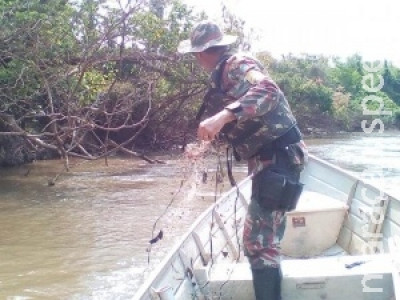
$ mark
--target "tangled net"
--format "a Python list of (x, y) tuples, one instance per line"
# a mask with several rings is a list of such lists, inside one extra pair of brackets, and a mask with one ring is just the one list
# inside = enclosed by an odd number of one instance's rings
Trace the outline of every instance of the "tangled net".
[(185, 153), (179, 163), (181, 167), (181, 173), (186, 184), (189, 189), (189, 192), (185, 199), (194, 199), (192, 197), (204, 195), (217, 197), (222, 193), (224, 186), (224, 173), (222, 159), (221, 147), (218, 143), (202, 142), (188, 144)]
[(164, 234), (162, 229), (157, 230), (158, 224), (168, 211), (180, 194), (184, 194), (184, 201), (191, 201), (197, 197), (214, 197), (215, 202), (224, 190), (224, 175), (222, 166), (220, 146), (217, 143), (203, 142), (188, 144), (185, 152), (178, 160), (178, 173), (181, 178), (179, 186), (171, 198), (165, 209), (153, 224), (152, 233), (149, 247), (147, 250), (148, 254), (148, 262), (150, 262), (150, 253), (153, 245), (162, 239)]

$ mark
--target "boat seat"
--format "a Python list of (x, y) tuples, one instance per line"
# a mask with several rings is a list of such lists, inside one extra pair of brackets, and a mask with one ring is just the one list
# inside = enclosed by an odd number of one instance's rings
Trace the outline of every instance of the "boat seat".
[(200, 267), (194, 269), (194, 274), (200, 287), (201, 287), (204, 294), (211, 299), (235, 299), (239, 300), (251, 299), (255, 299), (252, 278), (252, 274), (249, 262), (241, 262), (237, 263), (218, 263), (214, 264), (210, 267)]
[[(390, 255), (375, 255), (353, 256), (345, 255), (343, 251), (337, 256), (318, 257), (305, 259), (283, 259), (281, 266), (282, 274), (282, 300), (306, 299), (310, 300), (333, 299), (372, 300), (378, 299), (376, 291), (380, 291), (379, 300), (391, 300), (394, 292), (392, 282), (392, 261)], [(194, 274), (199, 285), (202, 289), (203, 293), (211, 299), (232, 300), (238, 300), (255, 299), (250, 265), (247, 261), (237, 263), (216, 263), (211, 266), (194, 268)], [(333, 255), (342, 248), (336, 245), (323, 253), (327, 255)], [(370, 293), (365, 293), (363, 289), (370, 289)]]
[(392, 261), (389, 255), (378, 254), (380, 255), (346, 256), (348, 255), (307, 259), (286, 260), (282, 261), (281, 267), (282, 273), (282, 300), (306, 299), (309, 300), (332, 299), (373, 300), (391, 300), (394, 294), (392, 280)]
[[(254, 292), (252, 282), (252, 274), (250, 265), (245, 257), (241, 254), (241, 260), (237, 263), (219, 262), (215, 263), (211, 266), (203, 266), (197, 265), (193, 272), (200, 287), (204, 287), (203, 290), (207, 295), (219, 297), (221, 293), (224, 296), (220, 299), (250, 299), (243, 295), (254, 295)], [(344, 255), (346, 254), (345, 250), (336, 244), (322, 253), (322, 254), (317, 257)], [(283, 256), (282, 260), (293, 260), (293, 258)]]

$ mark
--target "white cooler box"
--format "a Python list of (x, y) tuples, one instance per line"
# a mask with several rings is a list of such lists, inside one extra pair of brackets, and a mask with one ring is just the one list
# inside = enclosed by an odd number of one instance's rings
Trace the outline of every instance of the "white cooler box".
[[(351, 256), (329, 257), (313, 259), (293, 260), (284, 260), (281, 265), (282, 269), (282, 300), (380, 300), (392, 300), (394, 295), (392, 279), (392, 261), (389, 255), (370, 255), (368, 256)], [(346, 268), (346, 264), (351, 264), (361, 262), (363, 262), (350, 268)]]
[(308, 191), (304, 191), (301, 196), (295, 210), (287, 213), (287, 220), (285, 233), (281, 243), (282, 254), (291, 257), (309, 257), (321, 254), (322, 252), (331, 247), (336, 243), (343, 221), (349, 207), (343, 202), (319, 193)]

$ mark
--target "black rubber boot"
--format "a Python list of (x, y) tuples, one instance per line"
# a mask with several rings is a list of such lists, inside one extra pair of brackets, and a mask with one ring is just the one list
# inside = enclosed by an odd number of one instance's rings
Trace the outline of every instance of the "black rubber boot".
[(280, 293), (281, 295), (281, 277), (279, 268), (275, 268), (269, 267), (271, 268), (256, 269), (252, 269), (254, 291), (255, 289), (256, 300), (280, 300), (281, 298)]

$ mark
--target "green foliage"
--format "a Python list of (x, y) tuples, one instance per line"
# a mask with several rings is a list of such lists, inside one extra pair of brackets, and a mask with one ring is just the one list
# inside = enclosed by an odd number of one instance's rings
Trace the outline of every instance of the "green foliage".
[(132, 25), (134, 25), (133, 33), (139, 46), (145, 47), (147, 51), (160, 51), (164, 53), (175, 53), (178, 43), (182, 40), (188, 38), (191, 29), (194, 23), (198, 21), (201, 17), (194, 14), (191, 9), (177, 1), (172, 1), (168, 10), (169, 12), (166, 18), (161, 18), (152, 11), (145, 11), (135, 14), (130, 21)]
[[(366, 109), (377, 112), (383, 103), (383, 110), (393, 112), (392, 116), (387, 115), (379, 117), (390, 126), (398, 117), (400, 89), (400, 70), (386, 64), (383, 72), (384, 84), (383, 89), (375, 93), (368, 92), (363, 86), (363, 82), (368, 85), (372, 84), (367, 77), (369, 74), (364, 70), (362, 57), (354, 55), (343, 61), (337, 58), (330, 59), (323, 57), (304, 55), (297, 57), (291, 55), (285, 56), (280, 60), (276, 60), (266, 52), (259, 54), (258, 58), (262, 61), (270, 72), (272, 77), (285, 93), (300, 122), (304, 121), (304, 126), (313, 126), (306, 123), (313, 119), (323, 119), (330, 118), (343, 130), (360, 130), (360, 121), (365, 118)], [(379, 97), (382, 102), (374, 101), (363, 102), (369, 96)], [(373, 73), (374, 79), (374, 86), (378, 86), (380, 73)]]
[(113, 74), (105, 74), (96, 70), (92, 70), (84, 73), (83, 77), (80, 83), (79, 94), (79, 104), (82, 106), (89, 105), (93, 103), (101, 93), (106, 91), (110, 85), (113, 80)]
[(321, 112), (326, 112), (331, 111), (332, 105), (332, 98), (333, 90), (326, 86), (315, 81), (309, 80), (301, 85), (299, 89), (299, 100), (305, 102), (310, 105), (314, 105), (318, 107)]
[(391, 66), (386, 62), (385, 61), (383, 75), (384, 82), (383, 91), (398, 105), (400, 105), (400, 69), (397, 69), (393, 66)]
[(395, 112), (394, 119), (394, 123), (397, 128), (400, 128), (400, 110), (398, 110)]
[(285, 93), (288, 99), (294, 108), (300, 105), (302, 106), (306, 105), (317, 106), (321, 112), (327, 112), (331, 111), (333, 90), (326, 81), (327, 77), (328, 62), (325, 58), (305, 55), (302, 57), (295, 57), (290, 55), (279, 61), (271, 62), (268, 57), (259, 57), (262, 61), (267, 60), (266, 63), (271, 66), (272, 77), (276, 80), (278, 84)]
[(362, 68), (362, 58), (358, 55), (353, 55), (344, 62), (337, 58), (332, 59), (335, 67), (330, 69), (328, 75), (330, 79), (334, 85), (343, 87), (345, 91), (351, 94), (355, 98), (360, 97), (358, 96), (363, 95), (362, 82), (363, 73)]
[[(1, 31), (0, 38), (5, 43), (0, 43), (0, 56), (1, 60), (0, 67), (0, 109), (4, 111), (10, 110), (19, 117), (27, 112), (34, 111), (44, 104), (40, 96), (46, 88), (43, 79), (56, 75), (63, 70), (66, 58), (74, 52), (75, 37), (72, 32), (70, 21), (73, 11), (71, 6), (62, 1), (51, 1), (45, 4), (38, 0), (28, 1), (14, 0), (16, 1), (0, 1), (0, 11), (4, 12), (0, 22)], [(20, 101), (24, 102), (23, 106), (19, 105)]]

